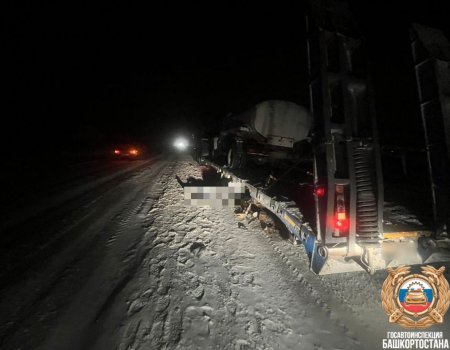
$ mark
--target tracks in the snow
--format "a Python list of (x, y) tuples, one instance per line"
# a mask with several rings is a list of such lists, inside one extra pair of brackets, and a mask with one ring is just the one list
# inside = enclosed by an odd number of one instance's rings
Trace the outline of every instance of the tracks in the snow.
[[(364, 311), (363, 303), (370, 302), (365, 307), (367, 312), (374, 312), (373, 308), (376, 307), (381, 315), (382, 314), (381, 307), (376, 300), (364, 300), (357, 306), (358, 301), (352, 300), (349, 294), (345, 299), (345, 292), (351, 290), (351, 284), (355, 288), (369, 288), (375, 292), (373, 296), (368, 291), (367, 295), (377, 298), (379, 293), (378, 289), (374, 288), (370, 282), (375, 283), (374, 278), (363, 272), (359, 273), (345, 273), (333, 275), (318, 276), (309, 271), (309, 260), (302, 246), (295, 245), (291, 241), (283, 239), (277, 234), (269, 234), (264, 231), (263, 235), (286, 266), (286, 269), (291, 272), (292, 276), (305, 288), (330, 319), (337, 323), (351, 337), (356, 337), (361, 344), (373, 344), (375, 332), (380, 331), (373, 328), (374, 318), (369, 318), (363, 317), (362, 308)], [(355, 286), (354, 282), (355, 280), (360, 280)]]
[[(122, 300), (127, 306), (127, 316), (121, 327), (121, 335), (118, 341), (119, 349), (173, 348), (205, 348), (242, 349), (275, 345), (281, 348), (294, 348), (301, 345), (305, 348), (333, 348), (360, 349), (360, 344), (340, 320), (332, 317), (326, 301), (302, 275), (302, 269), (295, 266), (299, 261), (294, 261), (267, 235), (249, 225), (245, 231), (237, 227), (235, 215), (227, 209), (206, 209), (182, 205), (182, 191), (173, 178), (166, 181), (164, 193), (150, 213), (152, 225), (148, 229), (153, 236), (152, 247), (139, 270), (137, 279), (122, 294)], [(318, 338), (316, 334), (333, 334), (329, 332), (337, 332), (336, 338), (325, 340)], [(106, 348), (105, 344), (112, 344), (104, 341), (96, 343), (99, 348)], [(314, 318), (318, 318), (325, 323), (318, 328)], [(314, 315), (319, 307), (321, 315)]]
[(8, 230), (2, 235), (2, 252), (0, 260), (1, 269), (0, 274), (0, 289), (13, 283), (18, 279), (23, 279), (23, 275), (32, 272), (35, 268), (39, 268), (52, 256), (54, 252), (62, 249), (76, 238), (76, 231), (83, 224), (91, 222), (101, 215), (101, 211), (97, 204), (126, 181), (142, 174), (146, 170), (140, 166), (133, 172), (126, 172), (123, 176), (113, 177), (110, 181), (106, 181), (79, 197), (69, 199), (50, 210), (45, 211), (41, 216), (30, 220), (26, 220), (19, 225)]
[[(84, 209), (92, 214), (89, 219), (74, 222), (71, 247), (53, 256), (53, 263), (48, 263), (37, 278), (28, 282), (27, 287), (37, 292), (18, 308), (18, 318), (10, 317), (9, 338), (4, 348), (34, 348), (41, 342), (41, 348), (88, 349), (153, 349), (218, 348), (222, 349), (275, 348), (360, 349), (365, 336), (360, 333), (368, 325), (359, 314), (359, 309), (343, 302), (345, 280), (313, 275), (308, 269), (309, 261), (301, 247), (293, 246), (274, 231), (263, 230), (258, 221), (243, 222), (238, 226), (235, 214), (228, 209), (207, 209), (184, 205), (182, 191), (174, 175), (191, 175), (195, 168), (184, 163), (168, 161), (136, 174), (117, 187), (92, 200)], [(6, 315), (14, 315), (11, 307)], [(343, 288), (342, 294), (333, 288)], [(38, 287), (43, 280), (46, 286)], [(37, 333), (47, 337), (38, 338)]]
[[(145, 255), (147, 247), (139, 240), (145, 221), (142, 217), (138, 221), (140, 213), (150, 209), (154, 202), (154, 193), (147, 188), (166, 166), (166, 162), (158, 162), (123, 178), (114, 180), (103, 188), (88, 194), (65, 208), (60, 208), (61, 216), (55, 218), (62, 230), (55, 232), (54, 238), (46, 244), (39, 254), (44, 254), (45, 259), (35, 258), (41, 261), (41, 265), (34, 268), (33, 275), (3, 290), (0, 305), (3, 319), (9, 321), (2, 324), (0, 336), (2, 346), (9, 348), (21, 346), (32, 348), (41, 341), (43, 336), (54, 327), (51, 323), (61, 315), (61, 310), (71, 303), (74, 295), (83, 293), (84, 283), (100, 283), (104, 278), (105, 289), (99, 290), (100, 298), (88, 315), (79, 315), (80, 322), (89, 322), (89, 317), (94, 320), (99, 318), (114, 300), (115, 296), (123, 289)], [(113, 272), (109, 272), (106, 266), (97, 281), (92, 276), (102, 267), (101, 262), (109, 259), (113, 263), (118, 265)], [(54, 217), (46, 217), (50, 222)], [(84, 306), (81, 300), (80, 309)], [(47, 310), (50, 304), (52, 311)], [(78, 208), (72, 212), (72, 207)]]
[[(176, 347), (186, 348), (196, 344), (201, 344), (207, 348), (211, 345), (208, 339), (218, 337), (214, 334), (222, 331), (223, 327), (217, 327), (223, 320), (217, 318), (217, 305), (222, 305), (224, 299), (231, 294), (226, 284), (218, 285), (213, 283), (214, 275), (208, 269), (206, 261), (216, 254), (208, 246), (210, 241), (207, 237), (214, 230), (214, 224), (199, 215), (199, 209), (180, 206), (181, 195), (179, 185), (174, 185), (174, 170), (180, 167), (173, 165), (161, 179), (161, 185), (164, 189), (164, 193), (149, 213), (148, 218), (152, 224), (147, 231), (152, 237), (152, 247), (142, 264), (138, 278), (140, 284), (132, 286), (123, 292), (123, 297), (127, 304), (127, 318), (120, 339), (118, 339), (119, 349), (162, 348), (172, 349)], [(104, 348), (107, 341), (100, 341), (96, 346)], [(212, 291), (212, 284), (218, 289)], [(211, 298), (216, 301), (211, 303)]]

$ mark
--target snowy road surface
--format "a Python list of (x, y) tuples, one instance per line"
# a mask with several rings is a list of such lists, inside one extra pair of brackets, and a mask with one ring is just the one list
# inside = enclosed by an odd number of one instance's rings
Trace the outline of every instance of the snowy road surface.
[[(171, 157), (145, 163), (128, 175), (94, 188), (82, 195), (62, 203), (59, 208), (42, 214), (38, 225), (20, 226), (24, 230), (30, 230), (32, 235), (45, 237), (47, 243), (39, 248), (45, 254), (25, 249), (23, 257), (7, 266), (2, 275), (0, 344), (2, 349), (319, 349), (381, 349), (381, 339), (386, 337), (386, 331), (402, 330), (389, 324), (380, 304), (380, 291), (386, 272), (380, 272), (373, 276), (363, 273), (315, 276), (308, 269), (308, 261), (302, 247), (294, 246), (273, 227), (264, 229), (258, 220), (249, 222), (229, 208), (211, 209), (187, 206), (183, 202), (183, 190), (175, 177), (200, 176), (198, 167), (186, 157)], [(450, 337), (448, 315), (445, 324), (432, 329), (444, 331), (444, 337)]]

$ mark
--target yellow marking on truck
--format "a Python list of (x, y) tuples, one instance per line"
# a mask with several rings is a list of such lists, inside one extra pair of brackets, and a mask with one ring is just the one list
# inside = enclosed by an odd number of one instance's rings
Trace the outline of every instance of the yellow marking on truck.
[(383, 237), (385, 238), (383, 239), (393, 239), (412, 238), (416, 238), (424, 236), (427, 237), (431, 236), (431, 231), (404, 231), (402, 232), (394, 232), (384, 233)]
[(285, 213), (283, 216), (284, 219), (294, 228), (296, 228), (297, 225), (296, 224), (289, 216), (289, 215)]

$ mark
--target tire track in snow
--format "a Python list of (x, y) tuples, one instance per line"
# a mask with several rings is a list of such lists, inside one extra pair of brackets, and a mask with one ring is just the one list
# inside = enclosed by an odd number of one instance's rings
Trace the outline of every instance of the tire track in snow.
[[(280, 240), (276, 243), (270, 235), (265, 234), (267, 240), (272, 246), (274, 251), (279, 255), (281, 260), (291, 272), (296, 280), (302, 284), (310, 293), (311, 296), (315, 299), (315, 303), (328, 315), (329, 319), (337, 323), (337, 325), (343, 328), (345, 333), (352, 337), (357, 337), (362, 345), (365, 343), (362, 338), (364, 338), (363, 334), (367, 332), (368, 326), (365, 320), (360, 318), (359, 315), (345, 305), (338, 303), (334, 298), (332, 293), (322, 293), (323, 285), (318, 281), (317, 276), (307, 276), (313, 273), (309, 271), (309, 260), (305, 252), (297, 252), (297, 255), (300, 259), (300, 264), (296, 263), (286, 255), (283, 245), (290, 244)], [(303, 247), (291, 245), (296, 249), (303, 249)], [(355, 328), (359, 322), (358, 330), (355, 334)]]
[[(317, 276), (308, 269), (310, 263), (303, 246), (294, 245), (288, 240), (282, 239), (277, 229), (273, 233), (264, 232), (263, 234), (284, 263), (298, 281), (304, 285), (316, 299), (316, 303), (323, 309), (330, 318), (345, 328), (349, 336), (357, 338), (363, 346), (370, 348), (376, 343), (381, 344), (381, 339), (386, 336), (386, 332), (389, 327), (386, 317), (381, 307), (379, 296), (382, 284), (386, 273), (382, 271), (377, 272), (374, 277), (364, 272), (356, 273), (344, 273), (332, 275)], [(367, 317), (370, 313), (371, 317)]]
[[(318, 349), (324, 346), (324, 341), (308, 333), (308, 329), (317, 334), (329, 335), (328, 329), (316, 330), (314, 320), (309, 320), (316, 307), (311, 304), (312, 299), (299, 281), (292, 281), (285, 268), (286, 260), (275, 252), (271, 244), (257, 235), (261, 231), (236, 229), (236, 217), (229, 209), (215, 210), (182, 206), (182, 191), (173, 178), (167, 180), (167, 188), (152, 211), (155, 217), (150, 228), (156, 235), (154, 248), (144, 260), (141, 279), (145, 282), (126, 291), (130, 296), (128, 303), (139, 306), (137, 311), (128, 317), (122, 329), (121, 349), (131, 348), (136, 349), (165, 347), (169, 349), (200, 348), (240, 349), (259, 347), (284, 347), (278, 341)], [(360, 347), (356, 341), (349, 336), (338, 335), (347, 331), (339, 322), (330, 319), (321, 308), (329, 328), (336, 329), (337, 335), (335, 341), (343, 348), (355, 349)], [(285, 283), (284, 288), (304, 289), (299, 297), (288, 291), (292, 298), (287, 298), (274, 289), (277, 281)], [(162, 288), (168, 293), (158, 294), (167, 269), (172, 269), (170, 286)], [(166, 306), (161, 314), (154, 311), (161, 302)], [(174, 341), (169, 343), (166, 334), (172, 334), (170, 329), (174, 329)], [(293, 303), (298, 313), (293, 314), (289, 303)], [(301, 300), (306, 303), (305, 307), (295, 306)], [(185, 173), (190, 172), (196, 174), (191, 167), (186, 167)], [(143, 302), (139, 301), (145, 295), (151, 296)], [(183, 168), (183, 164), (172, 169), (179, 171)], [(280, 262), (270, 260), (277, 256)], [(146, 280), (144, 271), (150, 271)], [(171, 257), (176, 264), (168, 262)], [(169, 300), (163, 299), (168, 294)]]
[[(129, 301), (130, 305), (140, 305), (137, 314), (129, 314), (130, 319), (129, 325), (125, 328), (119, 348), (124, 349), (129, 347), (137, 349), (146, 347), (157, 348), (163, 345), (168, 348), (177, 348), (185, 330), (195, 331), (198, 337), (209, 336), (213, 331), (213, 308), (202, 303), (206, 291), (204, 285), (208, 281), (195, 270), (201, 265), (200, 261), (207, 248), (208, 241), (196, 236), (195, 227), (186, 228), (179, 224), (184, 221), (196, 227), (194, 221), (200, 213), (190, 213), (197, 208), (190, 208), (188, 213), (179, 210), (180, 188), (172, 183), (164, 192), (159, 203), (151, 210), (155, 217), (151, 230), (157, 234), (153, 244), (154, 248), (149, 254), (148, 260), (143, 263), (143, 270), (149, 269), (149, 278), (139, 289), (144, 292), (140, 294), (135, 292), (137, 297)], [(168, 220), (165, 216), (169, 211), (171, 220), (168, 224), (168, 229), (155, 229), (155, 227), (164, 228), (160, 224)], [(185, 293), (193, 302), (186, 302), (179, 293), (180, 291)], [(137, 332), (128, 332), (128, 327), (133, 327), (139, 323)], [(163, 178), (163, 182), (172, 182), (173, 172), (169, 178)], [(143, 317), (141, 309), (151, 305)]]
[[(96, 267), (99, 259), (103, 257), (103, 246), (113, 249), (117, 239), (130, 223), (130, 218), (135, 215), (140, 204), (133, 205), (141, 188), (136, 187), (130, 191), (115, 204), (119, 211), (115, 214), (108, 212), (104, 218), (100, 217), (94, 224), (85, 231), (80, 227), (74, 226), (80, 234), (76, 236), (76, 241), (63, 251), (55, 254), (49, 266), (45, 266), (40, 272), (41, 278), (36, 277), (35, 281), (27, 282), (28, 286), (35, 282), (41, 284), (34, 293), (26, 295), (25, 302), (22, 301), (9, 326), (8, 337), (3, 339), (4, 344), (11, 344), (10, 348), (15, 348), (15, 344), (30, 344), (29, 348), (37, 348), (36, 343), (48, 332), (53, 331), (51, 325), (54, 319), (59, 316), (59, 309), (65, 305), (69, 296), (81, 292), (83, 286), (80, 282), (80, 277), (83, 282), (86, 277), (80, 274), (90, 275), (92, 266)], [(115, 188), (120, 193), (120, 188), (130, 186), (133, 181), (141, 182), (145, 179), (152, 181), (149, 175), (156, 176), (165, 166), (164, 162), (137, 173)], [(120, 290), (121, 281), (119, 277), (116, 287), (112, 283), (111, 290)], [(136, 246), (128, 246), (129, 253), (136, 252)], [(106, 201), (108, 195), (113, 195), (113, 188), (103, 197)], [(46, 310), (50, 304), (54, 310), (51, 314)], [(109, 217), (112, 221), (105, 225)], [(116, 272), (119, 274), (127, 270)], [(130, 266), (134, 265), (129, 260)], [(21, 298), (19, 293), (16, 298)], [(25, 292), (22, 287), (22, 294)]]
[[(255, 316), (248, 321), (247, 329), (252, 336), (252, 341), (257, 344), (263, 344), (267, 342), (273, 343), (273, 338), (262, 338), (258, 335), (262, 330), (266, 330), (269, 335), (278, 333), (280, 338), (292, 336), (294, 330), (293, 325), (289, 326), (292, 321), (289, 321), (289, 314), (286, 314), (282, 309), (265, 311), (264, 307), (259, 307), (259, 311), (254, 313)], [(268, 249), (270, 249), (275, 252), (281, 264), (285, 264), (289, 269), (282, 268), (280, 274), (286, 274), (286, 278), (291, 274), (293, 270), (287, 258), (276, 250), (271, 243), (268, 236), (264, 234), (270, 246), (265, 249), (263, 244), (258, 254), (265, 255), (276, 267), (278, 264)], [(301, 279), (297, 279), (293, 276), (292, 280), (298, 283), (293, 282), (291, 288), (297, 289), (301, 286), (299, 298), (292, 297), (292, 304), (300, 303), (305, 298), (305, 294), (308, 295), (306, 299), (314, 299), (310, 301), (321, 307), (320, 301), (314, 294), (314, 289), (305, 289)], [(248, 273), (245, 269), (237, 274), (238, 279), (235, 283), (239, 285), (245, 284), (254, 286), (259, 289), (261, 283), (258, 279), (259, 271)], [(255, 227), (259, 222), (254, 222), (246, 226), (246, 230), (242, 230), (243, 234), (248, 235), (254, 235), (256, 241), (260, 241), (257, 237), (261, 237), (261, 227)], [(358, 346), (355, 340), (342, 323), (329, 319), (329, 321), (335, 324), (337, 328), (341, 329), (340, 334), (346, 334), (350, 341), (348, 346), (353, 348)], [(253, 259), (260, 258), (256, 254), (253, 256), (244, 252), (243, 256)], [(299, 310), (299, 315), (304, 317), (307, 314), (302, 314), (305, 310), (308, 311), (308, 306), (303, 310)], [(267, 304), (266, 310), (270, 310), (270, 303)], [(323, 315), (327, 315), (324, 309)], [(300, 337), (305, 336), (300, 333)], [(263, 301), (261, 305), (265, 305)]]

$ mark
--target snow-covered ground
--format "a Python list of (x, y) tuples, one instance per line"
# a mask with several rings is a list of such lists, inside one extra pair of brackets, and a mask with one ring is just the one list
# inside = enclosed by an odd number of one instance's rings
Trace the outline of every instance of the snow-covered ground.
[(7, 183), (13, 198), (8, 198), (1, 214), (0, 229), (5, 229), (39, 214), (44, 211), (63, 204), (69, 200), (78, 196), (103, 184), (129, 172), (141, 167), (149, 162), (149, 159), (133, 161), (123, 160), (113, 160), (107, 159), (105, 160), (88, 161), (80, 163), (76, 163), (71, 166), (66, 166), (67, 173), (63, 174), (41, 174), (36, 180), (34, 171), (27, 168), (26, 172), (31, 177), (28, 184), (18, 181), (11, 183)]
[[(187, 158), (156, 161), (105, 192), (79, 204), (83, 209), (67, 215), (65, 224), (60, 227), (70, 233), (71, 240), (52, 254), (50, 258), (1, 292), (0, 309), (2, 320), (0, 331), (2, 349), (293, 349), (380, 349), (387, 331), (402, 330), (397, 326), (389, 325), (381, 306), (380, 293), (387, 272), (381, 271), (372, 276), (362, 272), (322, 276), (313, 275), (308, 268), (308, 259), (302, 248), (283, 238), (275, 226), (264, 227), (259, 220), (249, 220), (231, 208), (209, 209), (184, 204), (183, 191), (175, 176), (184, 180), (191, 176), (201, 177), (198, 166)], [(444, 337), (450, 337), (448, 316), (444, 324), (432, 329), (444, 331)]]

